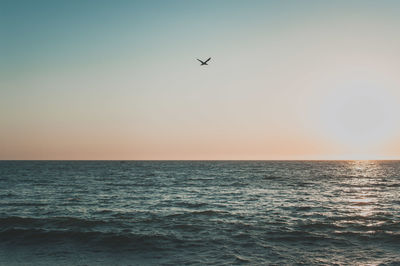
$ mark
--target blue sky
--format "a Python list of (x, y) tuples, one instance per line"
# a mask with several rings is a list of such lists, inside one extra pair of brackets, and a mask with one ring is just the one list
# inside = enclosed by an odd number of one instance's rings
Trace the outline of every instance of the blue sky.
[[(400, 23), (398, 16), (400, 4), (395, 1), (74, 1), (1, 1), (0, 18), (0, 80), (0, 120), (4, 126), (0, 142), (5, 147), (0, 154), (0, 158), (77, 159), (251, 159), (332, 158), (397, 156), (396, 149), (398, 130), (396, 117), (389, 113), (396, 111), (398, 86), (397, 73), (400, 40), (397, 33)], [(360, 129), (373, 120), (358, 119), (352, 122), (336, 114), (344, 111), (349, 118), (367, 108), (357, 95), (366, 91), (363, 87), (368, 88), (365, 97), (374, 98), (376, 109), (370, 115), (366, 109), (360, 113), (370, 117), (380, 113), (386, 117), (385, 124), (371, 124), (363, 142), (356, 141)], [(200, 69), (195, 58), (213, 58), (209, 67)], [(354, 108), (345, 107), (349, 101)], [(383, 128), (378, 133), (374, 128)]]

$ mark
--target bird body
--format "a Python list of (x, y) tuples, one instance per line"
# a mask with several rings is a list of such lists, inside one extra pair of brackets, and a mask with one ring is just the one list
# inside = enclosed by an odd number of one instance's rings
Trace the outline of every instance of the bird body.
[(205, 65), (209, 65), (207, 63), (210, 61), (211, 57), (207, 59), (208, 60), (203, 61), (199, 59), (197, 59), (201, 64), (201, 66)]

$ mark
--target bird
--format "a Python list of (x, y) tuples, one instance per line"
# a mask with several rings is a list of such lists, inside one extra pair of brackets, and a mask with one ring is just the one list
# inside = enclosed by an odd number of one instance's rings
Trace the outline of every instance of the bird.
[(209, 65), (207, 63), (210, 61), (211, 57), (207, 59), (208, 60), (203, 61), (199, 59), (197, 59), (201, 64), (201, 66), (205, 65)]

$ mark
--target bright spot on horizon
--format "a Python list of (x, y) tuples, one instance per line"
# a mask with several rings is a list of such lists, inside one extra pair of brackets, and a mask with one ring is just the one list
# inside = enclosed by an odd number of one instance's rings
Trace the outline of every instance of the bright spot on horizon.
[(323, 133), (334, 141), (347, 147), (356, 153), (369, 153), (395, 136), (394, 132), (398, 131), (397, 119), (394, 114), (399, 113), (400, 109), (397, 104), (393, 95), (383, 85), (375, 84), (372, 85), (364, 82), (351, 83), (341, 87), (335, 87), (331, 93), (325, 96), (324, 104), (321, 109), (321, 120)]

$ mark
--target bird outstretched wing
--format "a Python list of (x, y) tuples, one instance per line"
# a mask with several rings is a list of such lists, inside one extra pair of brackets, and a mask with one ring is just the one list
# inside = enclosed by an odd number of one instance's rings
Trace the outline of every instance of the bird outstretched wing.
[(201, 61), (203, 60), (197, 59), (199, 62), (203, 64), (205, 62)]
[(212, 57), (208, 58), (205, 62), (206, 63), (212, 59), (210, 58)]

